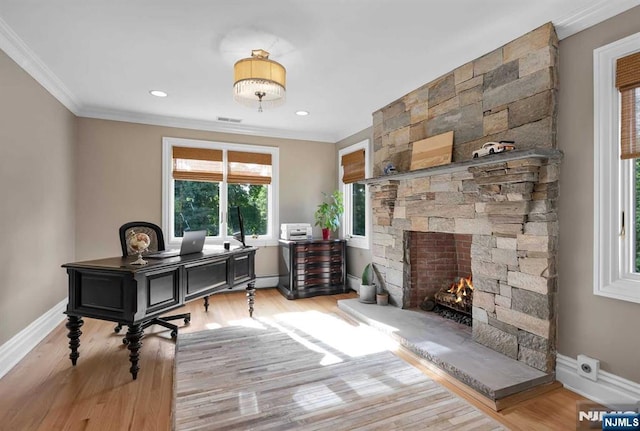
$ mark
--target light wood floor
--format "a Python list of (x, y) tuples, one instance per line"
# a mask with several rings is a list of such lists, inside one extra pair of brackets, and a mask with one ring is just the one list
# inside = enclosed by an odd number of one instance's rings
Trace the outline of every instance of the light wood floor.
[[(137, 381), (133, 381), (129, 372), (128, 350), (121, 343), (122, 337), (113, 333), (113, 324), (85, 318), (77, 367), (71, 367), (65, 326), (61, 324), (23, 360), (0, 380), (0, 430), (22, 431), (31, 430), (112, 430), (117, 431), (170, 430), (175, 346), (166, 330), (156, 326), (149, 328), (140, 356), (140, 370)], [(569, 391), (561, 388), (497, 413), (490, 410), (419, 364), (417, 360), (406, 355), (401, 356), (456, 394), (460, 395), (511, 430), (575, 430), (576, 401), (585, 399)], [(192, 302), (175, 312), (192, 312), (191, 324), (179, 330), (184, 333), (201, 330), (215, 325), (228, 326), (235, 321), (248, 318), (244, 292), (231, 292), (212, 296), (208, 314), (204, 312), (201, 301)], [(337, 299), (354, 298), (356, 294), (327, 296), (290, 301), (286, 300), (274, 289), (260, 289), (256, 296), (256, 317), (267, 317), (281, 313), (315, 310), (320, 312), (341, 314), (336, 305)]]

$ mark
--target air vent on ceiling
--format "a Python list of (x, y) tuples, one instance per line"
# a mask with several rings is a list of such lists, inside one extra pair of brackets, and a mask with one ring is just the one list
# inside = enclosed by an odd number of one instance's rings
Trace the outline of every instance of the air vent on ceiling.
[(224, 117), (217, 117), (217, 120), (223, 122), (237, 123), (241, 123), (242, 120), (240, 119)]

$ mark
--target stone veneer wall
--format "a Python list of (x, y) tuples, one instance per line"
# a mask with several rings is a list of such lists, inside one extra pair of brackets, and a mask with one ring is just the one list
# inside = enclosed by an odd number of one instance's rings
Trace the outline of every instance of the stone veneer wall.
[(382, 163), (387, 160), (393, 162), (399, 172), (409, 171), (412, 143), (425, 138), (449, 131), (454, 130), (453, 162), (471, 159), (472, 152), (488, 141), (515, 140), (518, 149), (543, 148), (556, 148), (557, 64), (558, 39), (553, 24), (549, 23), (415, 90), (374, 113), (373, 118), (374, 176), (382, 175)]
[[(372, 257), (383, 276), (393, 305), (407, 308), (410, 304), (410, 279), (404, 263), (410, 262), (410, 252), (404, 248), (405, 231), (440, 232), (472, 235), (472, 273), (474, 281), (473, 336), (475, 341), (546, 372), (555, 370), (556, 328), (556, 305), (557, 205), (559, 158), (531, 158), (480, 166), (457, 172), (403, 180), (383, 179), (371, 185), (373, 216), (373, 238)], [(374, 156), (374, 177), (381, 176), (382, 161), (391, 160), (400, 172), (409, 171), (412, 142), (454, 129), (453, 161), (470, 160), (472, 151), (489, 140), (514, 139), (518, 150), (556, 147), (557, 37), (552, 24), (547, 24), (491, 52), (410, 93), (373, 114)]]

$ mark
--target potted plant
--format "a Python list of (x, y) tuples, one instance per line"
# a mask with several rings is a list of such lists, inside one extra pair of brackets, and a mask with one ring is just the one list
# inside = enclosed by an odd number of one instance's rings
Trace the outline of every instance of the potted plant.
[(328, 240), (330, 237), (330, 232), (339, 229), (340, 225), (340, 218), (344, 211), (342, 192), (336, 190), (330, 195), (323, 193), (325, 197), (324, 201), (319, 205), (315, 213), (315, 225), (322, 227), (322, 232), (323, 240)]
[(359, 291), (359, 298), (360, 302), (367, 303), (376, 303), (376, 286), (374, 280), (374, 272), (372, 263), (368, 263), (365, 267), (362, 274), (360, 290)]
[(389, 295), (388, 293), (382, 284), (377, 285), (376, 301), (378, 305), (380, 305), (384, 306), (388, 305), (389, 301)]

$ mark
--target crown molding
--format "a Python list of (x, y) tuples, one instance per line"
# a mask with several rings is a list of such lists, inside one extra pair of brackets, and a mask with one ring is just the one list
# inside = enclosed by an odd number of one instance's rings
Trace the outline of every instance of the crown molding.
[(96, 108), (82, 108), (77, 115), (81, 117), (109, 120), (151, 125), (199, 130), (254, 136), (302, 140), (315, 141), (333, 143), (337, 141), (335, 135), (330, 133), (279, 129), (228, 123), (213, 121), (182, 118), (157, 115)]
[(596, 0), (588, 7), (584, 8), (577, 12), (559, 19), (553, 21), (559, 39), (561, 40), (588, 28), (640, 4), (640, 0)]
[(0, 17), (0, 48), (15, 62), (43, 87), (55, 98), (73, 113), (77, 115), (80, 105), (69, 89), (61, 81), (37, 56), (15, 32)]

